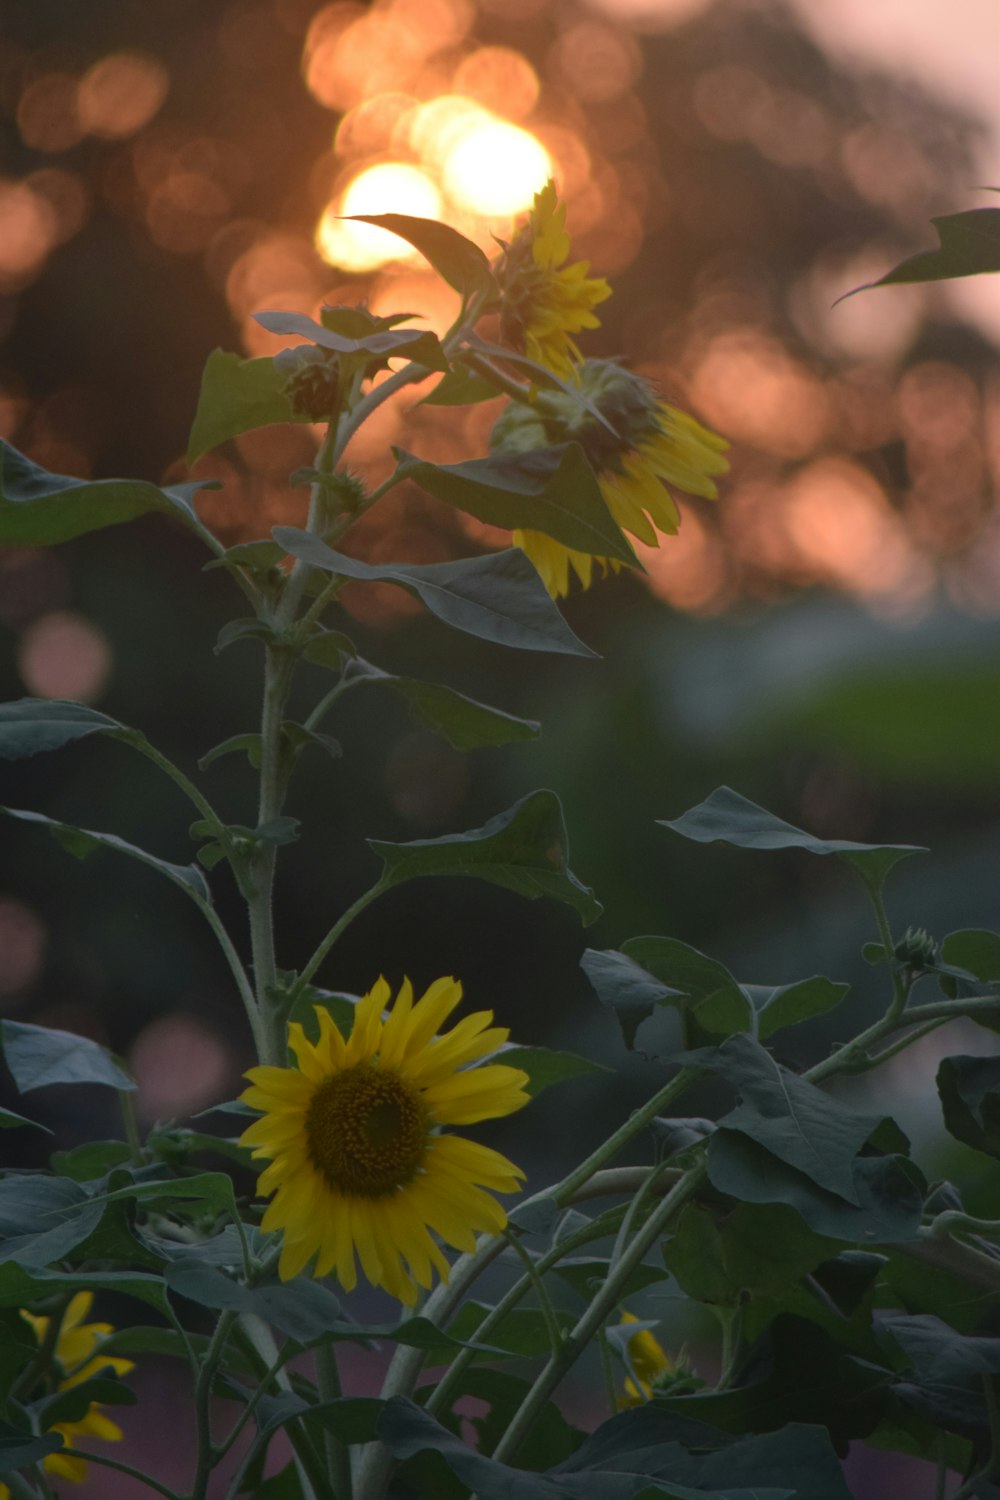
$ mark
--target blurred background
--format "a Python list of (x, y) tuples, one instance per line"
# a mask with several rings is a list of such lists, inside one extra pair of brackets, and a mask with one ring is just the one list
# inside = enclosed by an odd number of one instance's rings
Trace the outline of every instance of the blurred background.
[[(238, 0), (206, 6), (195, 0), (35, 0), (0, 13), (0, 434), (57, 473), (179, 480), (203, 362), (214, 346), (262, 355), (281, 346), (252, 320), (264, 308), (314, 312), (326, 300), (417, 312), (441, 332), (452, 317), (452, 296), (394, 238), (339, 222), (338, 215), (393, 210), (443, 218), (491, 249), (553, 173), (566, 200), (575, 250), (615, 287), (586, 353), (623, 356), (734, 445), (719, 505), (684, 501), (681, 535), (641, 554), (647, 574), (612, 579), (566, 605), (573, 627), (603, 655), (598, 663), (511, 653), (447, 633), (397, 589), (346, 590), (347, 627), (365, 656), (544, 722), (538, 743), (462, 757), (375, 694), (348, 697), (335, 723), (344, 758), (305, 758), (287, 810), (315, 815), (302, 843), (282, 853), (279, 960), (293, 968), (377, 870), (363, 838), (411, 839), (475, 826), (536, 786), (552, 786), (565, 802), (574, 869), (607, 909), (587, 935), (565, 911), (469, 883), (423, 881), (370, 908), (330, 957), (325, 983), (359, 993), (380, 973), (421, 983), (451, 971), (519, 1037), (617, 1057), (621, 1046), (576, 966), (581, 946), (611, 947), (639, 932), (668, 932), (729, 962), (741, 980), (776, 984), (816, 972), (857, 985), (843, 1012), (786, 1045), (793, 1061), (821, 1053), (877, 1004), (879, 977), (858, 958), (872, 920), (844, 870), (801, 855), (760, 856), (684, 844), (652, 821), (675, 816), (723, 782), (819, 835), (930, 845), (893, 876), (891, 914), (932, 931), (997, 924), (1000, 729), (999, 278), (838, 296), (935, 241), (930, 216), (988, 204), (1000, 177), (1000, 17), (993, 0), (497, 0)], [(185, 1116), (234, 1093), (250, 1056), (237, 1001), (209, 934), (176, 891), (102, 853), (83, 869), (40, 834), (0, 826), (0, 1012), (94, 1035), (128, 1057), (145, 1121)], [(187, 770), (219, 739), (255, 728), (260, 663), (254, 643), (209, 649), (242, 600), (185, 534), (153, 519), (44, 552), (0, 548), (0, 694), (78, 698), (141, 728)], [(93, 741), (2, 770), (2, 801), (126, 836), (180, 863), (194, 856), (180, 794), (121, 746)], [(305, 501), (286, 476), (312, 460), (317, 434), (302, 427), (254, 432), (199, 462), (194, 475), (222, 480), (199, 504), (230, 542), (303, 520)], [(352, 549), (371, 559), (434, 561), (507, 541), (406, 487), (352, 532)], [(440, 463), (480, 453), (498, 407), (415, 408), (423, 389), (384, 409), (350, 453), (357, 468), (377, 479), (392, 441)], [(991, 1034), (950, 1028), (892, 1066), (898, 1110), (927, 1172), (957, 1174), (976, 1193), (982, 1158), (941, 1146), (930, 1101), (937, 1053), (989, 1049)], [(587, 1080), (537, 1107), (535, 1137), (575, 1147), (656, 1082), (663, 1064), (632, 1060), (619, 1093)], [(116, 1127), (111, 1102), (51, 1092), (41, 1105), (63, 1144)], [(233, 821), (251, 822), (252, 772), (230, 756), (206, 772), (206, 788)], [(311, 667), (299, 686), (303, 709), (328, 685)], [(220, 879), (219, 906), (237, 924), (239, 905)]]

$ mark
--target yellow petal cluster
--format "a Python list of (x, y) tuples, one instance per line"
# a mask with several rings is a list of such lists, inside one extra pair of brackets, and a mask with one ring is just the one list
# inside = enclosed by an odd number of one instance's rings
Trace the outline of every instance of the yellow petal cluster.
[(358, 1262), (365, 1278), (411, 1306), (436, 1272), (446, 1279), (449, 1267), (438, 1241), (462, 1251), (473, 1250), (477, 1232), (497, 1233), (506, 1225), (506, 1212), (491, 1194), (517, 1192), (525, 1174), (495, 1150), (440, 1129), (508, 1115), (528, 1103), (525, 1072), (487, 1059), (508, 1040), (508, 1030), (491, 1026), (492, 1012), (471, 1013), (443, 1034), (440, 1029), (462, 1000), (462, 986), (452, 978), (438, 979), (417, 1001), (407, 980), (387, 1013), (392, 991), (382, 977), (356, 1006), (351, 1035), (345, 1039), (324, 1007), (315, 1006), (318, 1040), (311, 1041), (297, 1022), (289, 1026), (289, 1044), (297, 1065), (286, 1068), (262, 1066), (249, 1069), (244, 1101), (262, 1114), (241, 1137), (256, 1157), (270, 1160), (258, 1181), (261, 1194), (273, 1194), (261, 1227), (284, 1235), (278, 1274), (291, 1279), (312, 1260), (317, 1277), (335, 1272), (345, 1291), (356, 1287)]
[[(650, 1330), (642, 1329), (628, 1340), (628, 1359), (635, 1378), (627, 1377), (624, 1384), (625, 1396), (620, 1399), (620, 1406), (640, 1405), (651, 1397), (654, 1384), (658, 1378), (673, 1368), (671, 1361), (662, 1347)], [(622, 1312), (622, 1323), (634, 1323), (639, 1321), (634, 1314)]]
[[(55, 1362), (60, 1372), (56, 1388), (61, 1391), (72, 1388), (109, 1367), (119, 1376), (133, 1369), (133, 1362), (122, 1358), (103, 1355), (99, 1353), (101, 1342), (114, 1331), (112, 1325), (103, 1322), (85, 1323), (93, 1302), (93, 1293), (80, 1291), (70, 1301), (60, 1323), (55, 1348)], [(123, 1435), (117, 1424), (106, 1416), (98, 1404), (92, 1403), (83, 1417), (77, 1421), (55, 1423), (51, 1430), (61, 1436), (65, 1446), (62, 1451), (44, 1456), (41, 1466), (50, 1474), (79, 1483), (87, 1478), (86, 1457), (66, 1450), (74, 1450), (79, 1437), (92, 1437), (108, 1441), (119, 1441)], [(47, 1338), (51, 1320), (22, 1310), (21, 1315), (31, 1326), (41, 1347)], [(0, 1482), (0, 1500), (10, 1500), (10, 1489)]]
[(566, 207), (559, 202), (554, 184), (550, 181), (536, 196), (527, 224), (516, 236), (497, 267), (502, 288), (501, 333), (502, 339), (563, 379), (574, 380), (576, 363), (583, 357), (572, 335), (600, 326), (593, 309), (612, 294), (606, 279), (590, 277), (588, 261), (564, 265), (570, 253), (570, 239), (565, 227)]

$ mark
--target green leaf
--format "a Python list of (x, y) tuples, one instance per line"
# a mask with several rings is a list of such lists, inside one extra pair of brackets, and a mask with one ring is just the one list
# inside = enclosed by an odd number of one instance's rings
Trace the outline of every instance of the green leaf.
[[(225, 568), (231, 570), (241, 567), (259, 574), (265, 574), (278, 565), (286, 554), (273, 540), (261, 539), (254, 541), (237, 544), (225, 550), (222, 554), (203, 565), (203, 572)], [(248, 624), (259, 625), (263, 622), (247, 619)], [(228, 627), (223, 627), (222, 635)]]
[(103, 1210), (101, 1205), (92, 1203), (83, 1189), (68, 1179), (27, 1173), (11, 1173), (0, 1180), (0, 1262), (16, 1261), (19, 1267), (39, 1270), (64, 1258), (87, 1238), (100, 1222)]
[[(688, 1007), (700, 1026), (711, 1033), (727, 1035), (747, 1030), (753, 1025), (753, 1008), (743, 989), (724, 965), (677, 939), (654, 936), (631, 938), (621, 946), (625, 955), (690, 1002)], [(666, 1003), (675, 1003), (670, 996)]]
[(234, 1221), (239, 1217), (232, 1180), (225, 1172), (204, 1172), (189, 1176), (148, 1180), (135, 1182), (90, 1200), (94, 1202), (111, 1203), (127, 1200), (146, 1201), (202, 1201), (220, 1214), (226, 1214)]
[(582, 954), (580, 964), (600, 1001), (615, 1011), (627, 1047), (634, 1048), (637, 1029), (660, 1004), (682, 997), (679, 991), (663, 983), (625, 953), (612, 950), (588, 950)]
[(720, 1073), (740, 1094), (742, 1103), (718, 1121), (720, 1130), (739, 1131), (766, 1148), (768, 1152), (808, 1176), (821, 1188), (836, 1194), (857, 1208), (859, 1204), (853, 1169), (857, 1154), (878, 1128), (883, 1117), (861, 1113), (845, 1105), (810, 1082), (780, 1065), (761, 1045), (747, 1035), (731, 1037), (714, 1054), (701, 1059), (704, 1065)]
[(723, 842), (735, 847), (759, 850), (798, 848), (817, 855), (836, 854), (851, 864), (869, 885), (879, 885), (895, 863), (913, 853), (928, 851), (920, 846), (898, 845), (870, 845), (842, 840), (821, 840), (778, 818), (724, 785), (704, 801), (674, 820), (656, 820), (662, 825), (698, 843)]
[(603, 912), (590, 889), (582, 885), (568, 868), (568, 841), (559, 800), (552, 791), (542, 790), (530, 794), (480, 827), (464, 833), (397, 844), (372, 839), (367, 842), (385, 866), (380, 883), (387, 889), (417, 877), (433, 875), (462, 876), (483, 879), (531, 899), (550, 896), (571, 906), (587, 926)]
[(941, 1099), (946, 1127), (953, 1136), (976, 1149), (1000, 1158), (1000, 1057), (956, 1055), (942, 1058), (937, 1075), (937, 1088)]
[[(135, 1392), (122, 1380), (109, 1373), (105, 1375), (98, 1374), (68, 1388), (64, 1388), (34, 1404), (39, 1424), (42, 1428), (54, 1427), (57, 1423), (81, 1421), (92, 1403), (123, 1405), (135, 1405), (138, 1399)], [(95, 1357), (99, 1362), (102, 1350), (98, 1347)]]
[(284, 390), (285, 378), (270, 358), (245, 359), (217, 348), (209, 356), (203, 371), (196, 412), (189, 439), (187, 461), (189, 465), (211, 449), (240, 434), (274, 423), (305, 422), (310, 418), (299, 415)]
[(844, 1197), (819, 1187), (807, 1174), (790, 1166), (744, 1133), (719, 1127), (710, 1138), (707, 1161), (710, 1180), (717, 1189), (740, 1201), (755, 1203), (784, 1203), (795, 1209), (813, 1231), (834, 1240), (861, 1245), (906, 1243), (918, 1236), (927, 1184), (915, 1164), (902, 1155), (856, 1157), (852, 1169), (852, 1190), (859, 1206), (852, 1206)]
[(503, 392), (481, 376), (459, 367), (443, 377), (430, 394), (422, 400), (421, 405), (444, 406), (460, 406), (479, 403), (502, 396)]
[(213, 747), (203, 756), (198, 759), (198, 769), (203, 771), (217, 760), (233, 753), (245, 753), (251, 765), (256, 769), (260, 768), (262, 736), (259, 732), (250, 732), (232, 736)]
[(111, 1170), (128, 1162), (131, 1154), (129, 1146), (123, 1141), (94, 1141), (85, 1143), (68, 1151), (53, 1152), (51, 1159), (52, 1170), (56, 1173), (82, 1183), (106, 1176)]
[(34, 1436), (5, 1422), (0, 1422), (0, 1474), (9, 1474), (27, 1466), (39, 1463), (47, 1456), (61, 1450), (64, 1446), (62, 1436), (51, 1432), (41, 1436)]
[(58, 544), (86, 533), (132, 520), (151, 511), (166, 514), (201, 534), (205, 531), (192, 504), (192, 497), (206, 482), (161, 488), (142, 480), (110, 479), (87, 481), (51, 473), (27, 458), (5, 441), (0, 440), (0, 543), (36, 547)]
[(161, 859), (113, 834), (81, 829), (28, 810), (0, 806), (0, 814), (46, 828), (62, 846), (79, 858), (84, 858), (101, 846), (133, 858), (162, 875), (200, 902), (206, 904), (211, 904), (211, 891), (203, 874), (195, 865), (176, 865)]
[(275, 538), (289, 553), (329, 573), (360, 581), (394, 583), (419, 597), (428, 610), (446, 623), (474, 636), (514, 648), (590, 657), (595, 655), (569, 628), (526, 556), (517, 548), (478, 557), (428, 565), (384, 564), (374, 566), (336, 552), (311, 533), (288, 527), (274, 528)]
[[(161, 1276), (115, 1266), (99, 1272), (63, 1272), (44, 1269), (44, 1263), (25, 1270), (26, 1263), (11, 1264), (13, 1257), (4, 1257), (8, 1262), (0, 1267), (0, 1307), (20, 1307), (32, 1302), (78, 1291), (92, 1291), (109, 1290), (134, 1297), (164, 1314), (169, 1311), (164, 1284)], [(78, 1225), (78, 1218), (67, 1222)]]
[[(530, 1382), (506, 1370), (492, 1368), (472, 1367), (463, 1376), (462, 1395), (489, 1404), (489, 1414), (470, 1418), (477, 1436), (477, 1446), (481, 1452), (491, 1455), (530, 1389)], [(569, 1458), (579, 1445), (582, 1435), (578, 1429), (570, 1425), (554, 1403), (548, 1401), (540, 1412), (526, 1440), (518, 1450), (519, 1469), (548, 1470), (561, 1461)], [(542, 1346), (538, 1353), (548, 1353), (548, 1346)]]
[(466, 299), (478, 293), (495, 295), (498, 290), (489, 262), (478, 246), (449, 226), (431, 219), (388, 213), (390, 214), (353, 216), (358, 220), (387, 230), (413, 245), (430, 263), (442, 278)]
[(1000, 934), (988, 930), (972, 929), (952, 932), (942, 940), (941, 955), (947, 964), (965, 969), (985, 984), (1000, 983)]
[(984, 208), (931, 218), (939, 239), (939, 249), (919, 253), (904, 260), (876, 281), (854, 288), (838, 300), (864, 290), (883, 285), (920, 283), (1000, 271), (1000, 209)]
[(822, 976), (815, 976), (780, 987), (744, 985), (757, 1012), (759, 1037), (764, 1041), (778, 1031), (790, 1026), (795, 1026), (826, 1013), (840, 1003), (850, 989), (850, 984), (834, 982)]
[(390, 689), (406, 701), (415, 720), (445, 738), (454, 749), (465, 750), (537, 738), (541, 727), (535, 722), (521, 719), (467, 697), (448, 687), (387, 673), (364, 661), (352, 661), (348, 676), (349, 681), (368, 681)]
[(0, 1022), (4, 1059), (20, 1093), (55, 1084), (99, 1084), (121, 1090), (133, 1090), (136, 1086), (107, 1049), (88, 1038), (59, 1030), (5, 1019)]
[(507, 1045), (501, 1049), (494, 1060), (522, 1070), (528, 1074), (527, 1092), (534, 1098), (551, 1086), (578, 1078), (611, 1071), (607, 1066), (571, 1052), (555, 1050), (538, 1046), (534, 1047), (513, 1045)]
[(0, 1111), (0, 1129), (15, 1128), (25, 1125), (41, 1129), (51, 1134), (51, 1130), (46, 1126), (3, 1107)]
[[(349, 637), (338, 631), (317, 627), (317, 633), (309, 639), (302, 652), (304, 659), (338, 673), (342, 673), (347, 663), (357, 656), (357, 649)], [(377, 668), (371, 670), (378, 672)]]
[(684, 1210), (673, 1237), (663, 1247), (664, 1262), (687, 1294), (705, 1302), (742, 1305), (748, 1297), (781, 1296), (831, 1256), (830, 1240), (813, 1232), (790, 1206), (779, 1204), (742, 1204), (716, 1224), (711, 1214), (693, 1203)]
[(0, 759), (18, 759), (57, 749), (71, 742), (96, 733), (127, 733), (125, 727), (116, 720), (85, 705), (71, 701), (25, 698), (0, 705)]
[(450, 367), (439, 340), (431, 331), (423, 329), (405, 329), (399, 328), (368, 333), (356, 338), (347, 338), (304, 315), (292, 312), (273, 311), (254, 314), (254, 320), (268, 331), (277, 335), (300, 336), (315, 344), (367, 363), (366, 356), (382, 362), (392, 357), (403, 357), (431, 370), (446, 372)]
[(576, 551), (613, 558), (638, 567), (636, 556), (605, 502), (596, 476), (579, 443), (570, 442), (520, 453), (501, 453), (448, 466), (437, 466), (394, 448), (401, 476), (411, 479), (440, 500), (488, 524), (512, 530), (522, 528), (541, 531)]
[(240, 640), (254, 639), (266, 644), (275, 644), (275, 633), (271, 626), (253, 617), (244, 617), (227, 622), (219, 631), (213, 653), (218, 655), (230, 645)]

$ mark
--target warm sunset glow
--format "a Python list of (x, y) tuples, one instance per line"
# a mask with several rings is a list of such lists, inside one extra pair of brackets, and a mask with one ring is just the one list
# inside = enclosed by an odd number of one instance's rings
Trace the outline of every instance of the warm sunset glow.
[(371, 225), (346, 221), (355, 215), (374, 215), (391, 212), (436, 219), (441, 217), (442, 203), (439, 191), (427, 174), (413, 165), (395, 162), (370, 167), (354, 178), (338, 201), (325, 212), (318, 227), (316, 241), (319, 252), (328, 263), (350, 271), (370, 270), (389, 262), (419, 259), (418, 253), (397, 236)]
[(451, 196), (465, 209), (489, 217), (512, 215), (528, 208), (534, 195), (552, 175), (552, 163), (547, 151), (535, 137), (522, 128), (492, 117), (479, 118), (459, 136), (445, 158), (443, 169), (444, 185)]
[(92, 702), (99, 698), (105, 687), (111, 668), (111, 649), (106, 637), (93, 623), (81, 616), (67, 611), (56, 611), (36, 619), (23, 633), (18, 650), (18, 671), (25, 686), (31, 694), (44, 698), (68, 698), (83, 702)]

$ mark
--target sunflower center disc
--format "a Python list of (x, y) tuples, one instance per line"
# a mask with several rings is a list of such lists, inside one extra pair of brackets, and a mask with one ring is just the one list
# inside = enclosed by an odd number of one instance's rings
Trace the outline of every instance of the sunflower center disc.
[(424, 1158), (428, 1138), (427, 1115), (415, 1090), (396, 1073), (363, 1062), (331, 1077), (318, 1087), (307, 1112), (306, 1126), (309, 1154), (313, 1165), (337, 1191), (367, 1197), (384, 1197), (413, 1179)]

